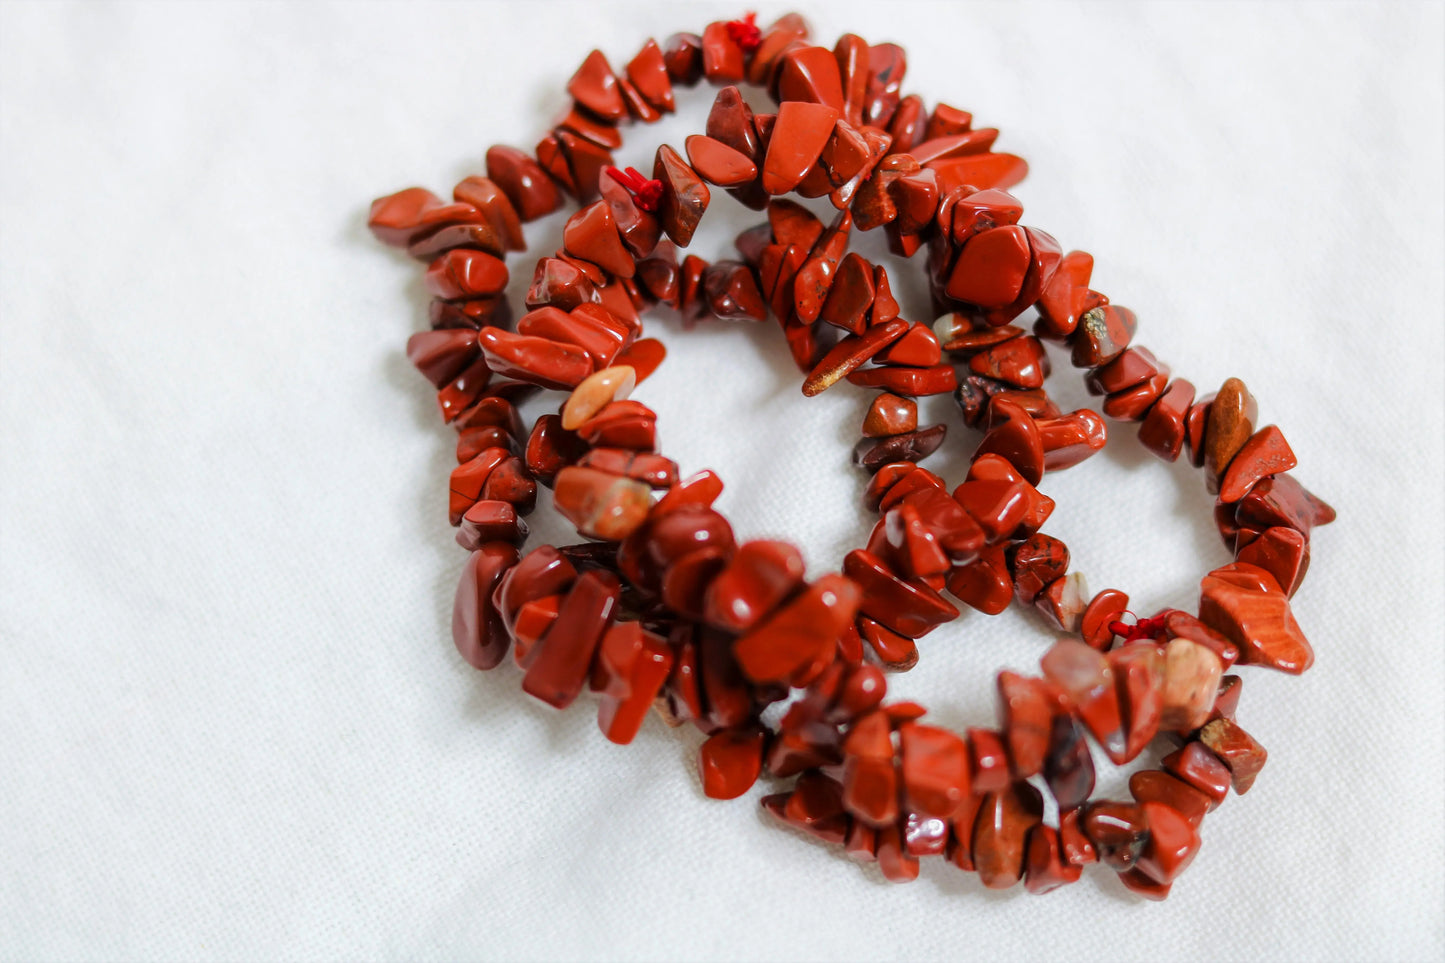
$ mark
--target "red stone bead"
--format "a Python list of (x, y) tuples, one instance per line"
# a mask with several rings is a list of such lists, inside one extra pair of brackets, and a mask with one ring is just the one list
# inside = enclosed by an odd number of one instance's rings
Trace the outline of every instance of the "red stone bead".
[(755, 783), (761, 771), (766, 732), (761, 726), (750, 725), (735, 729), (721, 730), (708, 738), (699, 749), (699, 773), (705, 796), (717, 799), (731, 799), (742, 795)]
[(692, 168), (688, 166), (672, 148), (664, 144), (656, 152), (652, 177), (662, 182), (663, 192), (658, 212), (664, 230), (670, 239), (681, 247), (687, 247), (709, 203), (710, 192), (707, 186)]
[(736, 642), (733, 654), (744, 674), (756, 683), (785, 681), (795, 672), (823, 654), (831, 652), (838, 636), (853, 619), (859, 607), (859, 589), (853, 582), (836, 575), (826, 575), (816, 581), (797, 597)]
[(1047, 535), (1037, 534), (1020, 543), (1010, 546), (1006, 554), (1014, 584), (1016, 597), (1025, 605), (1031, 605), (1046, 586), (1066, 575), (1069, 558), (1068, 548), (1062, 542)]
[(818, 362), (802, 385), (803, 394), (810, 397), (815, 396), (830, 387), (843, 377), (847, 376), (888, 344), (904, 335), (908, 329), (908, 322), (898, 319), (890, 322), (872, 327), (860, 334), (843, 338)]
[(569, 219), (564, 227), (563, 244), (569, 254), (590, 261), (617, 277), (632, 277), (635, 272), (635, 261), (623, 244), (609, 202), (600, 200), (580, 210)]
[(1250, 437), (1233, 457), (1220, 482), (1219, 499), (1226, 503), (1236, 502), (1243, 498), (1254, 485), (1265, 477), (1285, 473), (1297, 465), (1297, 459), (1281, 431), (1276, 426), (1267, 426)]
[(555, 210), (561, 205), (561, 198), (554, 183), (536, 161), (515, 148), (498, 145), (490, 148), (486, 154), (487, 177), (502, 190), (523, 222), (531, 222)]
[(865, 437), (876, 438), (912, 432), (917, 426), (917, 404), (912, 400), (888, 393), (882, 393), (877, 396), (871, 404), (863, 423), (862, 432)]
[(1194, 386), (1186, 380), (1180, 379), (1171, 383), (1152, 406), (1144, 418), (1139, 431), (1140, 444), (1168, 462), (1176, 460), (1181, 452), (1187, 433), (1186, 422), (1192, 408), (1195, 396)]
[(643, 720), (653, 705), (673, 666), (673, 654), (666, 641), (646, 632), (642, 650), (635, 660), (627, 697), (623, 698), (604, 696), (599, 705), (598, 726), (610, 741), (620, 744), (630, 743), (640, 728)]
[(1138, 803), (1154, 802), (1166, 804), (1196, 827), (1202, 822), (1203, 818), (1212, 807), (1211, 798), (1169, 773), (1157, 770), (1142, 770), (1131, 774), (1129, 781), (1130, 792)]
[(572, 702), (587, 680), (593, 653), (615, 614), (620, 588), (615, 576), (601, 570), (589, 570), (578, 577), (562, 603), (556, 622), (533, 648), (523, 680), (523, 690), (557, 708), (564, 708)]
[(1216, 808), (1225, 798), (1231, 783), (1231, 774), (1222, 761), (1206, 746), (1199, 742), (1190, 742), (1182, 748), (1164, 757), (1161, 761), (1163, 768), (1208, 797), (1211, 801), (1210, 810)]
[(1187, 868), (1198, 851), (1200, 840), (1196, 827), (1185, 817), (1171, 807), (1161, 802), (1149, 801), (1139, 804), (1148, 830), (1148, 840), (1139, 855), (1136, 866), (1137, 871), (1162, 885), (1169, 885)]
[(1127, 594), (1114, 589), (1105, 589), (1092, 599), (1083, 613), (1079, 631), (1088, 645), (1099, 651), (1106, 651), (1112, 643), (1114, 636), (1109, 627), (1110, 623), (1119, 619), (1127, 609), (1129, 598)]
[(478, 669), (487, 670), (499, 664), (505, 656), (511, 640), (493, 601), (494, 591), (504, 575), (519, 560), (515, 546), (505, 542), (487, 542), (471, 553), (463, 570), (454, 602), (452, 629), (453, 639), (459, 652), (468, 663)]
[(574, 387), (593, 372), (593, 364), (587, 353), (581, 348), (540, 338), (523, 336), (492, 327), (480, 329), (478, 340), (490, 369), (498, 374), (548, 388), (567, 389)]
[(1130, 644), (1108, 653), (1106, 657), (1115, 677), (1119, 699), (1126, 727), (1126, 744), (1123, 761), (1133, 760), (1146, 747), (1158, 731), (1163, 710), (1162, 695), (1164, 676), (1164, 659), (1162, 647), (1150, 642)]
[(974, 458), (987, 454), (995, 454), (1005, 458), (1030, 485), (1037, 485), (1042, 480), (1044, 468), (1044, 450), (1039, 425), (1031, 415), (1016, 403), (997, 397), (989, 403), (989, 426), (986, 434), (975, 451)]
[(940, 728), (911, 722), (899, 729), (901, 744), (901, 771), (907, 807), (913, 812), (942, 819), (950, 818), (970, 795), (970, 779), (967, 743), (956, 734)]
[(1047, 755), (1052, 730), (1053, 706), (1042, 680), (1021, 676), (1009, 671), (1001, 671), (997, 677), (1000, 729), (1007, 745), (1012, 770), (1016, 778), (1023, 779), (1041, 772)]
[(976, 561), (953, 569), (947, 580), (948, 591), (963, 602), (984, 613), (992, 615), (1001, 613), (1013, 599), (1013, 585), (1009, 576), (1003, 546), (999, 545), (985, 549)]
[(1088, 289), (1093, 266), (1093, 257), (1086, 252), (1074, 251), (1063, 257), (1058, 271), (1042, 291), (1038, 304), (1039, 316), (1038, 328), (1040, 335), (1055, 340), (1065, 340), (1074, 332), (1080, 316), (1108, 300)]
[(1309, 540), (1305, 535), (1291, 528), (1280, 526), (1273, 526), (1265, 530), (1247, 545), (1237, 551), (1236, 560), (1268, 571), (1288, 597), (1292, 597), (1302, 581), (1308, 569), (1310, 559)]
[(703, 73), (702, 56), (702, 40), (698, 35), (690, 33), (677, 33), (668, 37), (663, 48), (663, 56), (668, 75), (672, 82), (693, 87), (701, 78)]
[(1040, 662), (1045, 677), (1064, 691), (1072, 702), (1079, 717), (1094, 738), (1117, 764), (1123, 762), (1126, 746), (1122, 712), (1113, 672), (1106, 657), (1085, 644), (1068, 639), (1062, 639), (1054, 644)]
[(575, 466), (562, 468), (555, 478), (555, 507), (586, 536), (614, 541), (624, 538), (643, 523), (652, 504), (650, 489), (646, 484), (596, 469)]
[(1065, 854), (1059, 830), (1040, 824), (1032, 829), (1029, 837), (1025, 862), (1026, 875), (1025, 882), (1027, 891), (1036, 895), (1050, 892), (1064, 885), (1078, 881), (1082, 873), (1082, 868), (1069, 862)]
[(1229, 718), (1217, 718), (1204, 725), (1199, 735), (1200, 742), (1217, 756), (1229, 770), (1232, 784), (1236, 792), (1241, 795), (1248, 791), (1267, 759), (1267, 751), (1256, 740)]
[(753, 181), (758, 175), (758, 167), (749, 156), (719, 141), (705, 135), (692, 135), (685, 140), (685, 147), (690, 164), (700, 177), (711, 184), (723, 187), (736, 187)]
[(1120, 355), (1128, 346), (1137, 328), (1137, 319), (1133, 312), (1126, 308), (1112, 304), (1093, 308), (1084, 314), (1071, 338), (1072, 350), (1071, 360), (1075, 367), (1094, 367), (1107, 363)]
[(1020, 781), (1012, 784), (1006, 789), (985, 794), (975, 821), (972, 842), (972, 857), (984, 887), (996, 889), (1007, 888), (1018, 882), (1024, 874), (1026, 845), (1030, 831), (1042, 821), (1043, 804), (1041, 794), (1030, 784)]
[(1053, 717), (1048, 749), (1043, 768), (1044, 777), (1061, 810), (1072, 809), (1086, 802), (1093, 791), (1095, 780), (1095, 769), (1083, 730), (1072, 716), (1065, 713)]
[(837, 108), (823, 104), (790, 101), (781, 103), (762, 168), (762, 186), (767, 193), (774, 196), (787, 193), (795, 188), (818, 159), (831, 134), (839, 113)]
[(1206, 625), (1222, 634), (1239, 648), (1241, 664), (1265, 666), (1294, 674), (1301, 674), (1313, 664), (1313, 651), (1290, 611), (1288, 598), (1269, 572), (1251, 565), (1236, 562), (1213, 571), (1202, 580), (1199, 617)]
[(434, 296), (446, 300), (464, 300), (492, 296), (502, 293), (508, 281), (508, 273), (504, 263), (500, 258), (480, 250), (453, 249), (438, 257), (428, 268), (425, 279), (427, 288)]
[(958, 611), (937, 593), (917, 580), (904, 580), (891, 573), (876, 556), (861, 550), (854, 550), (844, 558), (844, 573), (858, 585), (862, 595), (861, 611), (887, 628), (916, 640), (940, 625), (957, 617)]
[(703, 74), (710, 84), (721, 85), (742, 81), (744, 74), (744, 51), (727, 31), (727, 22), (715, 21), (706, 27), (702, 36), (701, 47)]
[(728, 565), (710, 586), (705, 607), (705, 616), (710, 624), (732, 632), (744, 633), (773, 610), (803, 583), (804, 563), (800, 552), (792, 545), (776, 541), (755, 541), (741, 545)]

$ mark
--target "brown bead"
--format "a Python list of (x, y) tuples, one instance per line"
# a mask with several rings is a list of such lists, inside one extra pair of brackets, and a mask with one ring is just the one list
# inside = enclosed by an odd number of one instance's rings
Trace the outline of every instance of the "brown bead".
[(1137, 328), (1137, 319), (1133, 312), (1126, 308), (1112, 304), (1093, 308), (1083, 315), (1071, 339), (1072, 349), (1071, 362), (1076, 367), (1095, 367), (1107, 363), (1120, 355), (1128, 346)]
[(1236, 562), (1213, 571), (1202, 580), (1199, 618), (1208, 626), (1225, 636), (1239, 648), (1241, 664), (1265, 666), (1298, 675), (1313, 665), (1313, 651), (1290, 611), (1288, 598), (1270, 573), (1252, 565)]
[(710, 195), (708, 187), (671, 147), (664, 144), (656, 152), (652, 178), (662, 181), (663, 191), (658, 212), (664, 231), (679, 247), (687, 247), (709, 203)]
[(588, 570), (580, 575), (563, 600), (556, 621), (530, 651), (522, 685), (525, 692), (557, 708), (566, 708), (581, 691), (588, 677), (593, 654), (616, 613), (620, 587), (616, 576), (600, 570)]
[(855, 550), (845, 556), (843, 568), (845, 574), (857, 584), (862, 596), (861, 611), (884, 626), (909, 638), (916, 639), (958, 616), (958, 610), (926, 585), (916, 580), (904, 580), (891, 573), (876, 556), (861, 550)]
[(886, 464), (902, 461), (919, 461), (936, 451), (943, 443), (946, 433), (946, 425), (938, 424), (917, 430), (878, 439), (864, 438), (855, 447), (853, 455), (854, 463), (870, 473)]
[(486, 154), (487, 177), (499, 187), (510, 201), (523, 222), (533, 221), (557, 209), (561, 203), (561, 198), (554, 183), (533, 159), (515, 148), (498, 145), (490, 148)]
[(865, 437), (874, 438), (902, 434), (913, 431), (917, 427), (918, 417), (917, 405), (915, 401), (885, 392), (878, 395), (871, 404), (863, 422), (862, 432)]
[(1232, 784), (1236, 793), (1241, 795), (1248, 791), (1267, 759), (1267, 751), (1251, 736), (1229, 718), (1218, 718), (1206, 724), (1199, 733), (1200, 742), (1215, 754), (1230, 771)]
[(762, 167), (762, 187), (770, 196), (784, 194), (794, 189), (820, 156), (838, 118), (838, 110), (827, 105), (791, 101), (781, 104)]
[(471, 553), (462, 573), (454, 603), (452, 629), (453, 639), (459, 652), (468, 663), (478, 669), (487, 670), (500, 664), (512, 641), (493, 603), (493, 594), (502, 577), (518, 561), (518, 553), (513, 545), (503, 542), (487, 542)]
[(736, 187), (753, 181), (758, 175), (757, 166), (750, 157), (723, 143), (705, 135), (690, 135), (685, 142), (685, 148), (692, 167), (704, 180), (714, 185), (724, 187)]
[(1298, 465), (1297, 459), (1281, 431), (1275, 426), (1267, 426), (1250, 437), (1233, 457), (1221, 480), (1219, 491), (1220, 501), (1227, 503), (1236, 502), (1243, 498), (1256, 483), (1266, 477), (1286, 472)]
[(1160, 762), (1163, 768), (1209, 798), (1211, 811), (1225, 800), (1231, 781), (1231, 774), (1222, 761), (1205, 745), (1197, 741), (1188, 743), (1182, 748), (1164, 757)]
[(1030, 831), (1042, 822), (1043, 805), (1041, 793), (1027, 782), (1015, 782), (1006, 789), (985, 794), (975, 821), (972, 842), (972, 856), (983, 885), (993, 889), (1009, 888), (1020, 880), (1024, 872), (1026, 846)]
[(1251, 437), (1258, 414), (1257, 403), (1242, 381), (1236, 378), (1226, 380), (1210, 405), (1209, 415), (1205, 430), (1204, 443), (1206, 479), (1211, 481), (1210, 491), (1216, 490), (1217, 483), (1237, 453)]
[(732, 799), (742, 795), (755, 783), (761, 772), (766, 732), (761, 726), (750, 725), (739, 728), (722, 730), (709, 737), (699, 749), (698, 768), (705, 795), (715, 799)]
[(703, 74), (710, 84), (719, 85), (734, 83), (742, 80), (744, 75), (744, 53), (742, 49), (729, 33), (726, 22), (716, 20), (704, 29), (701, 44)]
[(1158, 733), (1163, 710), (1164, 656), (1162, 647), (1151, 642), (1133, 643), (1109, 652), (1106, 656), (1115, 679), (1126, 730), (1124, 762), (1135, 759)]
[(1147, 449), (1167, 461), (1174, 461), (1180, 456), (1187, 433), (1186, 422), (1195, 398), (1195, 388), (1189, 381), (1180, 379), (1170, 383), (1144, 417), (1139, 430), (1139, 441)]

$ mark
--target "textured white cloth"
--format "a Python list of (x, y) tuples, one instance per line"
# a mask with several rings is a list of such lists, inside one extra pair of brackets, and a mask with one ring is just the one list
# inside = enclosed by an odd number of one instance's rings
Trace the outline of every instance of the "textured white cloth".
[[(560, 714), (522, 696), (514, 668), (479, 675), (460, 662), (448, 638), (452, 590), (463, 558), (445, 521), (454, 440), (400, 349), (425, 318), (419, 266), (373, 244), (363, 226), (370, 198), (418, 182), (444, 193), (495, 141), (530, 146), (564, 102), (564, 82), (594, 44), (620, 65), (642, 42), (739, 12), (728, 5), (537, 3), (506, 4), (0, 4), (0, 959), (528, 958), (1441, 959), (1442, 931), (1442, 7), (1438, 4), (804, 5), (823, 43), (848, 30), (908, 49), (907, 89), (969, 109), (1031, 163), (1025, 220), (1097, 255), (1096, 285), (1140, 314), (1140, 339), (1204, 390), (1241, 375), (1300, 455), (1298, 477), (1339, 509), (1340, 522), (1316, 533), (1314, 568), (1294, 607), (1319, 656), (1302, 679), (1249, 670), (1239, 719), (1272, 753), (1256, 788), (1206, 820), (1202, 853), (1163, 906), (1136, 901), (1104, 871), (1047, 898), (991, 892), (937, 859), (901, 887), (764, 818), (754, 792), (730, 804), (702, 798), (693, 766), (699, 735), (650, 720), (632, 747), (607, 744), (586, 701)], [(865, 395), (846, 386), (805, 402), (774, 325), (706, 325), (689, 334), (659, 318), (672, 359), (637, 396), (660, 411), (665, 450), (688, 471), (715, 466), (730, 484), (721, 502), (741, 536), (796, 539), (819, 573), (867, 537), (859, 474), (847, 463)], [(1141, 612), (1194, 602), (1201, 573), (1225, 560), (1196, 471), (1155, 462), (1122, 426), (1106, 454), (1046, 482), (1059, 507), (1047, 530), (1065, 539), (1094, 588), (1125, 587)], [(1033, 617), (968, 615), (923, 640), (920, 666), (892, 683), (950, 727), (990, 722), (997, 668), (1033, 669), (1050, 638)], [(646, 168), (655, 145), (701, 129), (709, 92), (682, 93), (683, 116), (629, 135), (618, 160)], [(753, 217), (720, 193), (693, 249), (713, 259)], [(956, 481), (973, 439), (946, 398), (923, 407), (951, 428), (940, 470)], [(1057, 392), (1069, 408), (1088, 403), (1077, 374), (1055, 355)], [(530, 229), (533, 253), (555, 249), (561, 217)], [(900, 281), (906, 317), (924, 310), (917, 285)], [(1124, 776), (1107, 768), (1100, 787), (1122, 794)], [(562, 532), (539, 511), (539, 538)], [(532, 255), (513, 261), (520, 291)]]

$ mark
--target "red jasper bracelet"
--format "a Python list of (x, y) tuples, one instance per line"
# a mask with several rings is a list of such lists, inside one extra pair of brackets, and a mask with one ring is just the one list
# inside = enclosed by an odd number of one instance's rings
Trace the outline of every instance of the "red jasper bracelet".
[[(1007, 190), (1027, 173), (1022, 159), (992, 150), (998, 131), (974, 128), (970, 113), (903, 94), (904, 51), (845, 34), (832, 49), (811, 45), (796, 14), (760, 30), (750, 16), (645, 45), (619, 74), (594, 50), (567, 85), (574, 104), (530, 154), (499, 145), (486, 152), (486, 173), (458, 183), (451, 204), (417, 187), (375, 201), (369, 223), (376, 237), (428, 263), (432, 329), (411, 337), (407, 354), (437, 389), (442, 418), (460, 433), (448, 503), (467, 557), (457, 594), (452, 635), (464, 659), (486, 670), (513, 654), (526, 692), (561, 709), (590, 689), (607, 739), (627, 744), (654, 706), (671, 726), (691, 722), (707, 735), (698, 760), (704, 792), (719, 799), (743, 795), (765, 770), (793, 786), (761, 800), (769, 813), (902, 881), (917, 877), (920, 857), (940, 854), (991, 886), (1053, 890), (1098, 861), (1138, 894), (1161, 899), (1197, 852), (1203, 815), (1253, 784), (1267, 753), (1234, 719), (1242, 685), (1235, 664), (1302, 673), (1314, 657), (1288, 605), (1308, 566), (1310, 529), (1335, 515), (1288, 474), (1297, 461), (1278, 427), (1259, 427), (1256, 401), (1236, 378), (1204, 398), (1133, 339), (1136, 317), (1089, 286), (1093, 259), (1020, 222), (1023, 207)], [(809, 397), (845, 381), (875, 390), (853, 461), (871, 474), (865, 505), (880, 516), (867, 545), (846, 555), (841, 572), (806, 580), (800, 551), (781, 541), (738, 543), (713, 504), (723, 485), (711, 470), (686, 478), (656, 448), (656, 414), (627, 395), (665, 359), (661, 342), (642, 337), (641, 312), (661, 303), (686, 319), (778, 320)], [(1090, 596), (1063, 543), (1041, 532), (1055, 505), (1037, 486), (1104, 447), (1107, 420), (1138, 422), (1140, 443), (1166, 461), (1188, 454), (1215, 496), (1215, 524), (1237, 560), (1204, 576), (1197, 615), (1173, 609), (1125, 622), (1127, 595), (1112, 589)], [(1039, 678), (999, 672), (999, 727), (956, 733), (921, 722), (923, 706), (885, 701), (887, 669), (912, 668), (921, 637), (960, 614), (949, 597), (992, 615), (1019, 601), (1064, 636), (1043, 655)], [(651, 176), (612, 166), (622, 123), (654, 121), (675, 109), (674, 88), (703, 80), (720, 87), (702, 133), (657, 151)], [(884, 267), (847, 250), (853, 228), (883, 228), (895, 256), (923, 255), (937, 322), (902, 320)], [(946, 425), (919, 426), (916, 396), (953, 393), (966, 423), (984, 433), (957, 488), (917, 463), (945, 442)], [(562, 249), (539, 260), (516, 324), (504, 298), (507, 253), (525, 250), (521, 225), (559, 209), (565, 194), (585, 205), (565, 223)], [(768, 219), (736, 239), (739, 261), (682, 257), (718, 187)], [(1091, 738), (1116, 765), (1134, 761), (1157, 737), (1174, 742), (1160, 769), (1134, 772), (1128, 801), (1095, 800)], [(1103, 409), (1062, 412), (1048, 397), (1046, 340), (1066, 345)], [(585, 541), (521, 552), (540, 482)], [(524, 427), (516, 403), (539, 389), (566, 393), (558, 410)], [(754, 116), (734, 83), (765, 85), (778, 111)], [(826, 199), (838, 213), (827, 225), (789, 195)], [(790, 702), (775, 728), (761, 722), (765, 708)], [(1059, 816), (1047, 819), (1039, 783), (1051, 793)], [(1032, 334), (1013, 322), (1035, 308)]]

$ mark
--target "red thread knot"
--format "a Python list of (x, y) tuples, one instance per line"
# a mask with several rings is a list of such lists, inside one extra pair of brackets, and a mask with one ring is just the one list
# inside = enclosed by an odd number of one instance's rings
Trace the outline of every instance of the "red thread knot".
[(762, 36), (761, 30), (756, 25), (756, 12), (748, 12), (742, 19), (726, 22), (726, 28), (729, 38), (735, 43), (746, 53), (751, 53), (761, 44)]
[(655, 213), (662, 196), (663, 186), (660, 180), (646, 178), (634, 168), (628, 167), (625, 172), (612, 165), (606, 168), (607, 174), (629, 191), (639, 209)]

